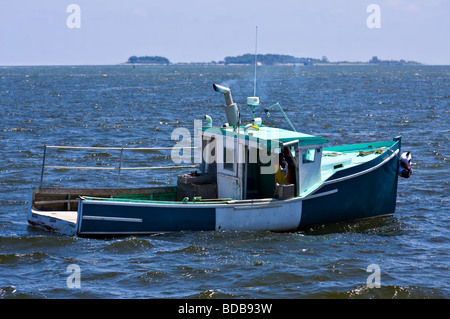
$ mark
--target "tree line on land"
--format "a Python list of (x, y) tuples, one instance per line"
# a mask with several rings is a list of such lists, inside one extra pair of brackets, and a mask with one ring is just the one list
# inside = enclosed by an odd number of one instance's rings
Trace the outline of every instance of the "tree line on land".
[(128, 60), (128, 63), (134, 64), (138, 63), (139, 64), (149, 64), (168, 65), (171, 63), (170, 62), (167, 58), (158, 56), (143, 56), (139, 57), (135, 56), (131, 56)]
[[(262, 54), (256, 56), (258, 65), (295, 65), (334, 64), (346, 63), (357, 64), (395, 65), (420, 65), (420, 63), (414, 61), (396, 60), (380, 60), (377, 56), (373, 56), (368, 62), (349, 62), (345, 61), (339, 62), (330, 62), (326, 56), (324, 56), (320, 59), (314, 58), (298, 58), (290, 55), (270, 54)], [(224, 57), (224, 61), (205, 63), (187, 63), (190, 64), (220, 64), (231, 65), (235, 64), (242, 65), (254, 65), (255, 61), (255, 54), (244, 54), (244, 55)], [(126, 63), (131, 64), (141, 64), (164, 65), (168, 65), (172, 63), (167, 58), (159, 56), (143, 56), (139, 57), (135, 56), (131, 56)]]

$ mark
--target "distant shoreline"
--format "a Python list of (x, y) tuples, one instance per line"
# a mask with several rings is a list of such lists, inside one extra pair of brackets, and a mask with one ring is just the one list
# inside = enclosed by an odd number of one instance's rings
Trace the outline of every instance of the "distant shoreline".
[[(117, 65), (136, 66), (184, 66), (182, 65), (191, 66), (196, 66), (194, 65), (203, 66), (253, 66), (253, 64), (228, 64), (220, 63), (198, 62), (181, 62), (166, 64), (140, 63), (130, 63), (126, 62), (124, 63), (120, 63)], [(260, 66), (383, 66), (384, 64), (379, 64), (364, 62), (332, 62), (328, 63), (316, 63), (308, 65), (287, 63), (283, 64), (263, 65), (257, 65)], [(386, 64), (392, 66), (396, 65), (399, 66), (436, 66), (434, 65), (429, 65), (419, 63), (421, 64)], [(438, 66), (448, 66), (446, 65), (435, 65)]]
[(127, 62), (120, 64), (127, 65), (255, 65), (255, 61), (259, 66), (264, 65), (276, 65), (299, 66), (306, 66), (349, 65), (422, 65), (424, 64), (414, 61), (407, 61), (403, 59), (399, 60), (380, 60), (377, 56), (373, 56), (369, 61), (365, 62), (340, 61), (330, 62), (326, 56), (324, 56), (320, 59), (307, 57), (299, 58), (290, 55), (268, 54), (255, 55), (253, 54), (245, 54), (239, 56), (225, 57), (223, 61), (199, 62), (186, 62), (172, 63), (167, 58), (159, 56), (143, 56), (139, 57), (135, 56), (130, 57)]
[[(204, 63), (199, 63), (195, 62), (191, 63), (182, 62), (178, 63), (172, 63), (168, 65), (148, 64), (134, 64), (123, 62), (124, 63), (108, 64), (42, 64), (20, 65), (0, 65), (0, 68), (15, 68), (38, 67), (97, 67), (120, 66), (161, 66), (159, 67), (168, 66), (252, 66), (240, 64), (232, 65)], [(337, 63), (318, 64), (310, 65), (305, 67), (315, 66), (315, 67), (338, 66), (381, 66), (378, 64), (363, 63), (359, 63), (335, 62)], [(416, 65), (385, 65), (388, 66), (396, 66), (437, 67), (450, 67), (450, 64), (418, 64)], [(303, 65), (297, 65), (279, 64), (278, 66), (282, 67), (286, 66), (303, 67)]]

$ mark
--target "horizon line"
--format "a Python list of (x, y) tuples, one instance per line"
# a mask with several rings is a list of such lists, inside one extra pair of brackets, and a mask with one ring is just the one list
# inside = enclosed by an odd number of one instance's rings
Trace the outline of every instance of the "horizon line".
[[(135, 63), (121, 62), (122, 63), (110, 64), (18, 64), (4, 65), (0, 64), (0, 68), (7, 67), (67, 67), (90, 66), (130, 66), (134, 65), (151, 66), (192, 65), (216, 66), (253, 66), (253, 64), (226, 64), (222, 63), (202, 62), (171, 62), (168, 64)], [(423, 66), (450, 66), (450, 64), (429, 64), (418, 62), (416, 62), (420, 64), (404, 65), (394, 65), (378, 64), (366, 62), (341, 61), (337, 62), (319, 63), (309, 65), (303, 65), (300, 63), (291, 63), (272, 65), (258, 65), (259, 67), (264, 66), (293, 66), (294, 64), (297, 66), (328, 66), (326, 65), (335, 66), (345, 66), (345, 64), (355, 66)]]

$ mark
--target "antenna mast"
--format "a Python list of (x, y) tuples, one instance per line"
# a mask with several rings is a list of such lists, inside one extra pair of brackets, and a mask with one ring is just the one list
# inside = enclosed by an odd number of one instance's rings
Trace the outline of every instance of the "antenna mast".
[(256, 97), (256, 78), (257, 62), (257, 38), (258, 30), (258, 26), (256, 26), (255, 44), (255, 64), (254, 81), (254, 95), (252, 96)]
[(252, 123), (254, 123), (255, 119), (255, 108), (259, 106), (260, 105), (259, 100), (259, 99), (256, 95), (256, 80), (257, 60), (257, 34), (258, 28), (256, 25), (256, 31), (255, 50), (255, 58), (254, 87), (254, 93), (253, 97), (247, 97), (247, 104), (251, 110), (252, 114)]

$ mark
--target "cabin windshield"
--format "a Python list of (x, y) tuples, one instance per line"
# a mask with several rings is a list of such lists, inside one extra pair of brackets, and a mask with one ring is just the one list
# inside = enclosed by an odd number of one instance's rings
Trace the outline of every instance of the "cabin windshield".
[(315, 149), (309, 149), (307, 150), (306, 150), (302, 158), (302, 163), (313, 163), (315, 159), (315, 155), (316, 151)]

